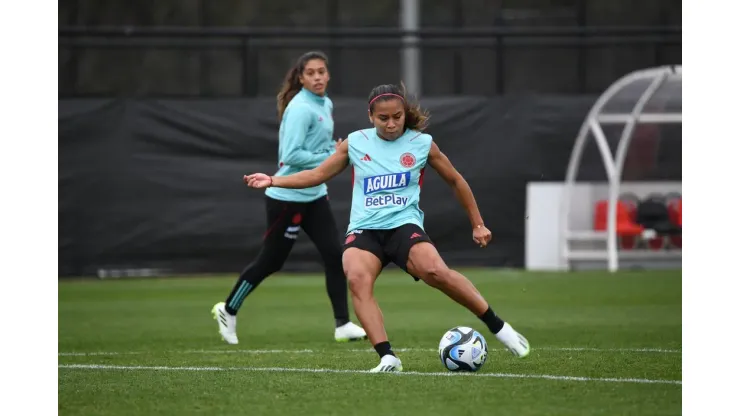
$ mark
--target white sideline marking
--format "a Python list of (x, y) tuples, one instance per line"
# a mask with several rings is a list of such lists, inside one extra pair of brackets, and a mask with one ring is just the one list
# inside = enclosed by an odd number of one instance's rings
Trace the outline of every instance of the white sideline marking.
[[(531, 350), (554, 351), (579, 352), (634, 352), (657, 353), (672, 354), (676, 353), (680, 354), (682, 350), (670, 349), (648, 348), (606, 348), (584, 347), (538, 347), (534, 346)], [(427, 348), (394, 348), (393, 351), (404, 352), (437, 352), (437, 349)], [(374, 349), (352, 349), (351, 352), (374, 352)], [(489, 352), (495, 351), (502, 352), (507, 352), (508, 350), (501, 348), (489, 348)]]
[[(156, 351), (153, 353), (176, 354), (258, 354), (265, 354), (294, 353), (315, 353), (319, 351), (309, 350), (311, 349), (293, 350), (282, 350), (278, 349), (272, 350), (255, 350), (236, 349), (232, 350), (189, 350), (167, 351)], [(108, 352), (101, 351), (97, 352), (64, 352), (58, 353), (58, 356), (103, 356), (126, 355), (138, 355), (149, 354), (153, 352), (140, 351), (118, 352)]]
[[(368, 371), (315, 368), (292, 368), (270, 367), (188, 367), (166, 366), (133, 366), (86, 364), (62, 364), (57, 367), (63, 369), (98, 370), (125, 370), (184, 371), (237, 371), (260, 372), (285, 372), (308, 373), (334, 373), (357, 374), (373, 374)], [(472, 374), (468, 373), (442, 372), (425, 372), (405, 371), (407, 372), (390, 373), (386, 374), (413, 376), (481, 377), (542, 379), (562, 381), (623, 383), (658, 384), (665, 384), (682, 385), (682, 380), (660, 380), (629, 378), (594, 378), (588, 377), (533, 374), (489, 373)]]
[(679, 354), (683, 351), (680, 349), (672, 349), (650, 348), (605, 348), (583, 347), (540, 347), (542, 348), (532, 347), (536, 349), (554, 351), (572, 351), (577, 352), (581, 351), (602, 352), (641, 352), (654, 353), (675, 354)]
[(252, 350), (238, 349), (236, 350), (194, 350), (172, 351), (167, 352), (170, 353), (197, 354), (204, 354), (223, 353), (227, 354), (232, 353), (257, 354), (266, 354), (289, 353), (307, 353), (309, 354), (319, 352), (311, 349), (289, 350), (276, 349), (270, 350)]
[[(547, 351), (584, 352), (629, 352), (650, 353), (673, 354), (681, 354), (681, 349), (639, 348), (601, 348), (579, 347), (533, 347), (531, 350), (535, 352), (539, 350)], [(154, 353), (175, 354), (279, 354), (303, 353), (307, 354), (320, 353), (321, 351), (308, 349), (292, 350), (276, 349), (272, 350), (260, 350), (232, 349), (230, 350), (187, 350), (154, 352)], [(116, 352), (109, 352), (100, 351), (96, 352), (60, 352), (57, 356), (103, 356), (126, 355), (140, 355), (153, 353), (144, 351)], [(398, 348), (393, 351), (400, 352), (437, 352), (437, 349), (429, 348)], [(324, 351), (322, 352), (351, 352), (355, 353), (360, 352), (374, 352), (374, 349), (357, 349)], [(489, 352), (506, 352), (507, 350), (500, 348), (495, 349), (489, 349)]]

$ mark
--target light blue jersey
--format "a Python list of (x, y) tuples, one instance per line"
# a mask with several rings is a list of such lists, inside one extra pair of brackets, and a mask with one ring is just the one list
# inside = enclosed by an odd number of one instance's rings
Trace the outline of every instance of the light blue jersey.
[[(327, 96), (322, 97), (314, 94), (304, 88), (290, 101), (283, 115), (279, 132), (278, 170), (274, 176), (285, 176), (316, 167), (336, 151), (333, 139), (334, 122), (332, 117), (333, 103)], [(314, 187), (302, 189), (291, 189), (272, 187), (266, 189), (265, 193), (268, 197), (279, 200), (291, 202), (310, 202), (327, 195), (327, 187), (324, 183)]]
[(423, 229), (424, 213), (419, 207), (420, 188), (432, 140), (430, 135), (409, 129), (395, 141), (387, 141), (378, 137), (375, 128), (353, 132), (348, 137), (349, 159), (353, 169), (353, 186), (352, 205), (348, 233), (357, 230), (368, 229), (378, 230), (395, 228), (405, 224), (415, 224)]

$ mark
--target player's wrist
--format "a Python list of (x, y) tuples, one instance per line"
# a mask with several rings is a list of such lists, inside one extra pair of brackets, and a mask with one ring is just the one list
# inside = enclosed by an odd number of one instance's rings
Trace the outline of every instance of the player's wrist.
[(273, 176), (269, 176), (270, 182), (268, 186), (269, 187), (267, 188), (275, 186), (274, 185), (274, 178)]

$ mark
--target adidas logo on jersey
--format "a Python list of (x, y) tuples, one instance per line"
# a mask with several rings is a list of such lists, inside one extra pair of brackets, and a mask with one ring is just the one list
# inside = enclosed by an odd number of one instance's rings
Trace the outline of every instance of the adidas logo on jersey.
[(410, 181), (410, 172), (405, 172), (401, 173), (398, 173), (368, 177), (364, 178), (363, 186), (365, 195), (366, 195), (381, 191), (404, 188), (408, 186)]
[(366, 154), (359, 160), (366, 161), (372, 161), (372, 160), (368, 154)]

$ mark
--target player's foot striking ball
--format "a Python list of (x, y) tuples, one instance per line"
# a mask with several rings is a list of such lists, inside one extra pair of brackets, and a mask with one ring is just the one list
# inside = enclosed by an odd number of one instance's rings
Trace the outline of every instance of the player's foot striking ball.
[(334, 154), (316, 168), (286, 176), (271, 176), (259, 173), (244, 176), (245, 183), (254, 188), (310, 188), (328, 181), (351, 164), (353, 168), (353, 194), (350, 221), (344, 244), (343, 265), (348, 281), (355, 311), (381, 361), (371, 372), (402, 371), (401, 363), (393, 351), (384, 327), (383, 316), (373, 294), (374, 283), (383, 268), (392, 261), (415, 279), (439, 290), (477, 316), (516, 357), (526, 357), (530, 351), (528, 342), (496, 314), (470, 281), (463, 275), (447, 267), (423, 227), (423, 214), (418, 205), (425, 167), (430, 166), (452, 187), (457, 198), (466, 211), (471, 224), (473, 242), (485, 248), (491, 240), (491, 233), (484, 224), (472, 192), (467, 182), (433, 141), (431, 136), (423, 132), (427, 125), (428, 114), (406, 96), (404, 89), (394, 85), (382, 85), (373, 89), (368, 100), (368, 118), (375, 127), (351, 133)]

